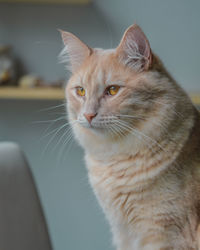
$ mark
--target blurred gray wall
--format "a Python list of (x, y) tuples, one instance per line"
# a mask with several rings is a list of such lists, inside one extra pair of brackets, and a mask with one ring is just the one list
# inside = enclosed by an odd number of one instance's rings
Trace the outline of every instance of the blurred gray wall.
[(119, 41), (125, 29), (133, 23), (136, 23), (140, 25), (149, 39), (154, 52), (160, 56), (167, 68), (181, 85), (189, 92), (200, 91), (200, 65), (199, 61), (200, 55), (200, 4), (200, 0), (166, 0), (168, 1), (157, 0), (94, 0), (97, 8), (101, 13), (113, 32), (113, 36), (114, 46)]
[(52, 4), (48, 5), (42, 4), (0, 4), (0, 44), (9, 44), (13, 47), (15, 56), (17, 57), (21, 65), (21, 71), (34, 74), (42, 77), (48, 81), (54, 81), (60, 79), (64, 79), (66, 75), (63, 65), (58, 64), (57, 57), (63, 47), (63, 44), (58, 29), (62, 29), (74, 33), (91, 46), (100, 47), (110, 47), (109, 30), (106, 24), (101, 16), (95, 8), (91, 5), (83, 6), (61, 5), (56, 5)]

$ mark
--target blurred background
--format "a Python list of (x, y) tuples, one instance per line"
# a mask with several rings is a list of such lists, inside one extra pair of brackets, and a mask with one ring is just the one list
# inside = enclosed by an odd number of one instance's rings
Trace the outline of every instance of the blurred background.
[(83, 161), (83, 153), (81, 149), (72, 139), (65, 120), (64, 93), (63, 87), (69, 76), (64, 66), (58, 63), (58, 55), (63, 47), (58, 28), (74, 33), (90, 46), (108, 48), (117, 46), (125, 29), (135, 22), (140, 25), (149, 39), (153, 51), (160, 56), (169, 71), (178, 82), (191, 96), (196, 105), (200, 104), (200, 46), (200, 0), (172, 0), (165, 1), (155, 0), (47, 0), (11, 0), (7, 1), (0, 0), (0, 141), (14, 141), (20, 144), (29, 161), (42, 204), (52, 244), (54, 250), (109, 250), (113, 249), (108, 225), (88, 183), (86, 170)]

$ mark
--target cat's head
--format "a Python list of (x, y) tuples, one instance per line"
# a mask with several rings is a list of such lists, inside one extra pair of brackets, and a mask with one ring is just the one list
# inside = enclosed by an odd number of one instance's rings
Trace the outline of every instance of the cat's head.
[[(128, 135), (132, 134), (137, 134), (141, 136), (141, 131), (147, 134), (157, 128), (156, 123), (162, 122), (163, 116), (167, 116), (162, 111), (169, 109), (170, 102), (164, 101), (169, 99), (163, 98), (168, 92), (171, 86), (165, 75), (161, 80), (161, 71), (159, 67), (160, 63), (152, 53), (149, 43), (141, 28), (137, 25), (133, 25), (126, 30), (118, 47), (112, 50), (94, 49), (89, 47), (72, 34), (67, 32), (61, 31), (65, 47), (61, 55), (64, 62), (67, 62), (72, 75), (68, 82), (66, 89), (66, 94), (69, 119), (79, 140), (86, 140), (86, 138), (100, 137), (112, 140), (121, 140)], [(163, 101), (163, 106), (158, 103)], [(154, 120), (155, 123), (150, 122)]]

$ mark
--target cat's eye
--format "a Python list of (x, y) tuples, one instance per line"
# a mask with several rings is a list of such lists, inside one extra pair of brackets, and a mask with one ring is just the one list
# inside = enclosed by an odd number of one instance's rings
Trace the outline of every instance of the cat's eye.
[(85, 96), (85, 89), (81, 87), (76, 87), (76, 91), (77, 95), (81, 96)]
[(116, 95), (118, 92), (120, 88), (120, 86), (116, 85), (112, 85), (107, 88), (106, 89), (106, 94), (112, 96)]

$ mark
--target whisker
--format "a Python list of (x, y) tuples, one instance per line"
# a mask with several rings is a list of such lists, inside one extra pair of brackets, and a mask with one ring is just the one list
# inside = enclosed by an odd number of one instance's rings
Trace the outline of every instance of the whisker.
[(162, 123), (158, 121), (152, 120), (154, 121), (150, 121), (153, 123), (157, 125), (163, 129), (165, 133), (168, 137), (169, 140), (174, 143), (177, 144), (177, 142), (173, 139), (171, 134), (169, 134), (169, 132), (167, 131), (169, 131), (167, 127)]
[(161, 149), (165, 152), (165, 149), (155, 140), (145, 134), (138, 130), (132, 127), (128, 126), (126, 122), (123, 121), (123, 122), (119, 121), (118, 121), (120, 125), (120, 122), (121, 122), (121, 125), (125, 127), (130, 132), (134, 132), (139, 135), (140, 135), (148, 140), (149, 140), (155, 144)]
[(41, 109), (36, 112), (42, 112), (51, 110), (61, 107), (65, 107), (66, 105), (66, 103), (63, 103), (61, 104), (47, 108)]
[(59, 139), (55, 145), (53, 149), (54, 152), (56, 148), (57, 148), (64, 137), (67, 136), (70, 131), (71, 127), (69, 125), (68, 128), (66, 130)]
[[(70, 143), (74, 141), (73, 139), (73, 135), (71, 127), (70, 126), (69, 132), (66, 136), (66, 138), (63, 143), (62, 148), (59, 153), (58, 155), (58, 159), (61, 159), (63, 154), (63, 153), (68, 151), (69, 152), (70, 145), (73, 143)], [(65, 152), (66, 147), (67, 145), (67, 149)]]
[[(131, 131), (123, 126), (119, 124), (116, 125), (122, 128), (120, 129), (124, 129), (135, 136), (137, 138), (140, 140), (143, 140), (146, 144), (147, 141), (145, 139), (147, 138), (144, 138), (139, 135), (134, 131)], [(156, 153), (156, 149), (155, 151), (148, 143), (146, 145), (149, 149), (149, 150), (155, 154)]]
[[(66, 122), (66, 123), (59, 128), (59, 127), (54, 129), (48, 133), (42, 136), (41, 138), (44, 138), (50, 135), (61, 128), (61, 129), (66, 126), (70, 124), (70, 122)], [(47, 127), (49, 128), (45, 131), (47, 132), (50, 127)], [(53, 125), (52, 123), (50, 126)]]
[(64, 120), (68, 119), (65, 117), (67, 116), (64, 116), (60, 117), (56, 119), (50, 120), (36, 121), (34, 121), (30, 122), (34, 124), (35, 122), (36, 124), (39, 123), (46, 123), (53, 122), (53, 123), (57, 121)]
[[(169, 137), (171, 141), (175, 142), (171, 137), (171, 136), (168, 132), (168, 128), (161, 123), (161, 122), (153, 120), (151, 120), (151, 123), (153, 123), (157, 125), (163, 129), (168, 136), (168, 139)], [(137, 118), (137, 117), (130, 115), (122, 115), (122, 117), (126, 117), (130, 118), (134, 117), (132, 118)], [(144, 120), (148, 117), (143, 116), (143, 117), (142, 119), (142, 115), (140, 119), (138, 116), (139, 119)]]
[[(141, 139), (141, 137), (138, 137), (138, 134), (142, 136), (142, 139), (150, 140), (154, 144), (156, 144), (159, 148), (160, 149), (165, 153), (170, 153), (170, 154), (173, 152), (170, 152), (162, 147), (157, 141), (138, 130), (134, 128), (132, 128), (129, 126), (125, 124), (124, 124), (121, 124), (121, 121), (117, 121), (119, 122), (118, 125), (123, 129), (127, 129), (127, 131), (131, 132), (134, 135), (139, 139)], [(158, 152), (152, 148), (150, 144), (149, 146), (147, 142), (147, 146), (154, 154)], [(172, 163), (177, 167), (177, 170), (176, 168), (173, 170), (178, 171), (177, 173), (179, 173), (178, 168), (181, 166), (176, 162)], [(125, 128), (124, 127), (124, 125), (125, 125)]]
[(72, 121), (74, 122), (69, 122), (65, 124), (60, 127), (55, 129), (55, 131), (54, 129), (52, 133), (52, 130), (48, 135), (53, 133), (54, 132), (55, 132), (47, 144), (42, 153), (43, 156), (44, 154), (48, 148), (50, 144), (58, 133), (63, 129), (67, 127), (67, 126), (70, 124), (68, 123), (73, 124), (77, 121)]
[(62, 111), (64, 112), (52, 112), (47, 115), (66, 115), (67, 117), (67, 115), (66, 111)]
[(110, 126), (109, 129), (110, 129), (112, 133), (111, 132), (111, 136), (114, 135), (112, 136), (118, 135), (116, 132), (116, 131), (113, 126)]
[(167, 106), (167, 104), (156, 100), (149, 100), (152, 102), (160, 104), (168, 108), (170, 108), (170, 112), (171, 110), (175, 115), (176, 113), (176, 116), (182, 119), (185, 117), (179, 112), (175, 111), (173, 107), (172, 106), (168, 107), (170, 106)]
[[(62, 116), (65, 118), (63, 120), (62, 117), (60, 117), (56, 119), (50, 124), (49, 125), (45, 130), (43, 134), (45, 135), (50, 129), (57, 121), (61, 121), (61, 120), (65, 121), (66, 124), (67, 118), (66, 116)], [(43, 136), (42, 135), (42, 137), (43, 137)]]
[(115, 126), (112, 127), (117, 131), (117, 136), (118, 134), (120, 138), (123, 138), (124, 134), (123, 135), (123, 131), (120, 127), (116, 126), (116, 124), (114, 124)]
[[(58, 133), (60, 131), (67, 126), (69, 125), (67, 124), (65, 124), (59, 128), (56, 128), (56, 131), (51, 138), (45, 147), (42, 153), (43, 156), (44, 154), (47, 150), (50, 144)], [(53, 132), (49, 133), (48, 135), (52, 133)], [(53, 133), (55, 131), (54, 129)]]
[(146, 117), (141, 115), (141, 116), (128, 115), (124, 114), (120, 114), (116, 116), (119, 117), (124, 117), (137, 118), (144, 118)]

